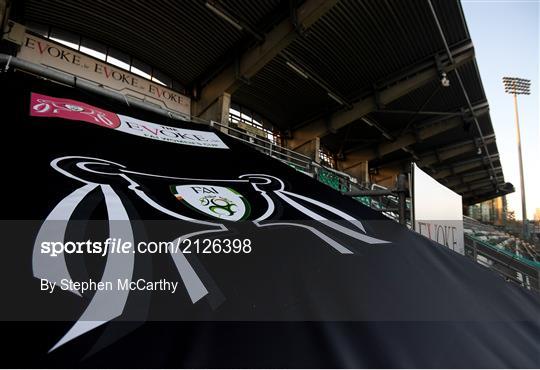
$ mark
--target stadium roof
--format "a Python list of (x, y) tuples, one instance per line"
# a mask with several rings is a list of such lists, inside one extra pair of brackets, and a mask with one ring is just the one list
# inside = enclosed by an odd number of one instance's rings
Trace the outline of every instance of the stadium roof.
[(413, 0), (409, 1), (371, 0), (314, 0), (296, 1), (274, 0), (182, 1), (162, 1), (158, 2), (102, 0), (98, 2), (78, 1), (24, 0), (14, 4), (10, 18), (22, 22), (37, 22), (60, 28), (98, 41), (129, 54), (162, 71), (181, 83), (194, 99), (194, 113), (202, 112), (225, 91), (231, 93), (233, 101), (262, 115), (287, 135), (290, 147), (297, 148), (315, 137), (321, 137), (321, 144), (351, 166), (368, 158), (372, 170), (401, 167), (413, 160), (440, 181), (462, 195), (467, 205), (513, 191), (513, 186), (505, 183), (485, 94), (474, 55), (474, 51), (459, 0)]

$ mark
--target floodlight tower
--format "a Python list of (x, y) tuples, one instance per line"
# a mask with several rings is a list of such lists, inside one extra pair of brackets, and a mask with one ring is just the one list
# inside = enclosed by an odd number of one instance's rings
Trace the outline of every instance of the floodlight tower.
[(517, 133), (517, 140), (519, 164), (521, 193), (522, 209), (523, 237), (526, 238), (527, 234), (527, 219), (526, 208), (525, 191), (523, 167), (520, 130), (517, 100), (517, 95), (530, 95), (530, 80), (526, 79), (511, 77), (503, 77), (503, 83), (505, 88), (505, 92), (513, 95), (514, 99), (515, 116)]

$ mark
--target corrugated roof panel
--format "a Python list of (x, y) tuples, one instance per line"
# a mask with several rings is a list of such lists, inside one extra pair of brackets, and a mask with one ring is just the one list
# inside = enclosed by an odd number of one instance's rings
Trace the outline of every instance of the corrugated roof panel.
[[(236, 45), (246, 35), (204, 7), (204, 2), (192, 1), (169, 1), (152, 2), (133, 0), (128, 3), (121, 1), (82, 1), (26, 0), (24, 8), (24, 16), (26, 20), (42, 23), (64, 29), (96, 40), (127, 53), (168, 74), (185, 85), (190, 84)], [(269, 13), (278, 1), (265, 0), (258, 7), (244, 3), (246, 12), (242, 15), (250, 22), (258, 22)], [(228, 8), (234, 11), (241, 9), (241, 1), (228, 4)]]
[[(324, 117), (344, 108), (329, 97), (326, 90), (310, 78), (306, 79), (286, 65), (284, 55), (306, 69), (335, 93), (354, 103), (375, 91), (380, 82), (405, 78), (421, 63), (435, 64), (435, 54), (445, 56), (445, 49), (427, 0), (341, 0), (254, 76), (233, 93), (233, 100), (260, 114), (282, 129), (294, 127), (311, 119)], [(25, 20), (49, 24), (89, 37), (130, 54), (187, 85), (207, 78), (226, 64), (245, 47), (254, 43), (253, 35), (240, 31), (208, 9), (203, 1), (183, 1), (164, 0), (158, 3), (135, 0), (130, 2), (106, 0), (91, 2), (84, 1), (24, 0)], [(395, 134), (439, 116), (414, 113), (419, 110), (449, 112), (468, 108), (454, 72), (449, 72), (450, 87), (444, 89), (437, 78), (367, 115), (382, 127)], [(233, 16), (262, 33), (287, 16), (288, 2), (281, 0), (220, 0), (217, 5)], [(471, 41), (459, 0), (431, 0), (448, 44), (462, 46)], [(323, 143), (334, 150), (373, 146), (377, 142), (386, 141), (379, 131), (358, 120), (323, 138)], [(413, 145), (415, 150), (423, 151), (478, 136), (474, 124), (467, 124)], [(484, 102), (486, 98), (476, 63), (474, 59), (458, 68), (472, 104)], [(494, 131), (488, 114), (478, 118), (482, 132), (487, 136)], [(412, 113), (385, 113), (383, 109), (406, 110)], [(381, 160), (407, 155), (399, 151)], [(490, 148), (496, 153), (496, 145)]]
[[(325, 110), (332, 112), (337, 108), (337, 104), (312, 80), (304, 78), (287, 66), (283, 58), (278, 57), (263, 68), (250, 82), (239, 89), (234, 95), (234, 101), (253, 109), (270, 120), (279, 127), (286, 128), (291, 124), (310, 119), (310, 115)], [(262, 106), (254, 107), (262, 102)]]
[(260, 21), (269, 14), (273, 12), (280, 4), (280, 0), (259, 0), (255, 1), (237, 0), (226, 0), (219, 3), (226, 11), (252, 26), (257, 26)]
[[(287, 48), (296, 58), (312, 68), (323, 77), (338, 91), (350, 99), (357, 99), (360, 93), (385, 77), (438, 52), (443, 52), (444, 48), (426, 1), (401, 1), (375, 0), (365, 1), (343, 0), (331, 9), (328, 13), (312, 26), (305, 37), (300, 38)], [(460, 31), (454, 30), (448, 41), (452, 44), (468, 39), (467, 33), (462, 30), (460, 18), (447, 15), (449, 24)], [(446, 1), (450, 3), (443, 6), (445, 12), (460, 14), (459, 6), (455, 3)]]

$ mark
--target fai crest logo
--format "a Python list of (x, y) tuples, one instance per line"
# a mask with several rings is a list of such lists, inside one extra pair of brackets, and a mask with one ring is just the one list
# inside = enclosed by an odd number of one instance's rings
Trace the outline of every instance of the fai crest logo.
[(170, 187), (171, 191), (176, 197), (180, 201), (189, 207), (204, 214), (226, 221), (234, 221), (245, 220), (250, 214), (250, 206), (248, 201), (240, 194), (231, 188), (218, 186), (200, 185), (181, 185)]

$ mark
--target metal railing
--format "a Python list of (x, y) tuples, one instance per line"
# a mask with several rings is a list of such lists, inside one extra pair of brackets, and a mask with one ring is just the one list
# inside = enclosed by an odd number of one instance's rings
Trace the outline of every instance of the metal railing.
[(240, 141), (249, 145), (259, 151), (283, 162), (312, 177), (316, 177), (320, 171), (325, 171), (331, 173), (340, 179), (340, 182), (348, 189), (357, 183), (356, 179), (349, 175), (340, 171), (328, 167), (316, 162), (310, 157), (294, 151), (274, 143), (267, 139), (253, 135), (247, 132), (216, 121), (206, 121), (199, 118), (193, 117), (195, 122), (209, 125), (218, 129), (223, 133)]
[(540, 292), (540, 263), (517, 258), (510, 253), (506, 253), (487, 243), (472, 236), (465, 234), (465, 254), (477, 262), (493, 270), (502, 276), (505, 280), (522, 286), (528, 289)]
[(518, 258), (522, 258), (533, 261), (540, 261), (540, 255), (533, 245), (515, 235), (508, 232), (506, 226), (496, 226), (488, 224), (485, 224), (473, 218), (464, 215), (464, 227), (465, 231), (470, 230), (468, 233), (475, 237), (488, 243), (500, 249), (504, 249), (509, 253), (515, 254)]

